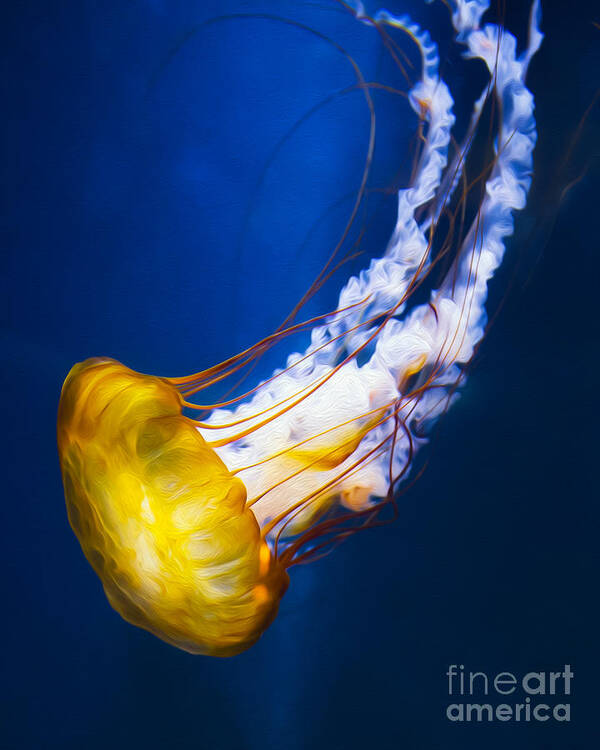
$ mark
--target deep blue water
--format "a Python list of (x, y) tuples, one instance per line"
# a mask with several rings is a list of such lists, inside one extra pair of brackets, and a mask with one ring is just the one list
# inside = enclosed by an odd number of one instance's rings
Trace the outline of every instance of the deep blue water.
[[(55, 443), (56, 409), (62, 381), (73, 363), (93, 355), (110, 355), (141, 371), (178, 375), (215, 363), (273, 330), (314, 278), (344, 225), (361, 175), (368, 138), (368, 110), (359, 91), (334, 97), (293, 129), (305, 112), (354, 81), (351, 65), (332, 46), (304, 29), (268, 19), (230, 18), (202, 26), (209, 17), (234, 12), (272, 12), (318, 29), (354, 54), (370, 79), (401, 84), (373, 31), (345, 17), (332, 3), (143, 1), (21, 2), (3, 8), (3, 317), (3, 636), (0, 746), (8, 748), (191, 748), (202, 750), (405, 748), (409, 750), (588, 748), (598, 745), (598, 432), (597, 421), (599, 224), (598, 111), (592, 112), (566, 172), (556, 170), (599, 79), (598, 32), (585, 2), (544, 2), (544, 47), (532, 64), (529, 83), (536, 96), (540, 136), (531, 206), (523, 215), (491, 296), (500, 301), (521, 258), (510, 294), (484, 345), (461, 399), (435, 432), (425, 476), (402, 499), (397, 523), (358, 535), (321, 562), (295, 569), (278, 618), (254, 649), (229, 661), (189, 656), (124, 623), (111, 609), (67, 522)], [(452, 724), (445, 717), (449, 663), (488, 673), (557, 670), (570, 663), (574, 673), (571, 722)], [(413, 121), (401, 100), (376, 93), (378, 139), (370, 185), (390, 189), (406, 179)], [(459, 116), (479, 88), (477, 67), (467, 74), (451, 51), (445, 9), (409, 1), (387, 3), (391, 11), (413, 10), (443, 42), (444, 73), (459, 93)], [(370, 196), (363, 247), (374, 256), (383, 250), (394, 218), (391, 191)], [(364, 265), (365, 256), (350, 264), (307, 309), (308, 315), (330, 308), (345, 274)], [(506, 23), (521, 32), (527, 8), (511, 0)], [(265, 357), (256, 377), (280, 364), (288, 346)], [(557, 207), (556, 194), (587, 167), (583, 178)]]

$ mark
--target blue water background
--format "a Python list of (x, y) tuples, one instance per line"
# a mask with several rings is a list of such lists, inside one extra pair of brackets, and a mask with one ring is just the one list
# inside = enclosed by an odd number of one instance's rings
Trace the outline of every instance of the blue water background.
[[(272, 12), (318, 29), (354, 54), (368, 78), (402, 85), (373, 31), (345, 17), (332, 3), (257, 3), (160, 1), (52, 2), (26, 0), (3, 8), (2, 296), (3, 630), (0, 746), (8, 748), (121, 748), (218, 750), (404, 748), (408, 750), (586, 748), (598, 745), (597, 508), (598, 236), (597, 111), (585, 130), (571, 170), (556, 177), (556, 168), (599, 79), (598, 35), (584, 2), (544, 2), (546, 42), (530, 69), (540, 128), (532, 209), (523, 215), (492, 296), (501, 300), (520, 256), (523, 261), (501, 315), (490, 332), (462, 397), (436, 430), (425, 475), (401, 501), (397, 523), (356, 536), (318, 564), (296, 568), (276, 622), (252, 650), (232, 660), (214, 660), (185, 654), (124, 623), (111, 609), (67, 522), (55, 444), (55, 415), (62, 381), (73, 363), (93, 355), (110, 355), (141, 371), (174, 375), (192, 373), (246, 347), (275, 328), (312, 281), (344, 226), (361, 176), (368, 139), (369, 113), (360, 91), (332, 98), (276, 148), (306, 111), (355, 80), (350, 63), (328, 43), (303, 29), (267, 19), (230, 19), (199, 27), (207, 18), (226, 13)], [(448, 699), (445, 673), (450, 663), (490, 673), (573, 668), (572, 723), (453, 725), (444, 718)], [(377, 144), (370, 186), (389, 189), (408, 177), (414, 120), (402, 99), (376, 93)], [(369, 198), (363, 256), (349, 264), (305, 311), (311, 315), (331, 308), (343, 278), (383, 250), (393, 223), (394, 195), (389, 190)], [(449, 26), (443, 5), (423, 6), (412, 1), (387, 7), (414, 11), (444, 43), (445, 73), (459, 95), (459, 115), (463, 120), (483, 78), (476, 64), (468, 74), (448, 46)], [(254, 376), (266, 376), (300, 338), (266, 356)], [(507, 22), (520, 32), (525, 28), (525, 4), (509, 3)], [(555, 195), (587, 165), (588, 172), (557, 209)]]

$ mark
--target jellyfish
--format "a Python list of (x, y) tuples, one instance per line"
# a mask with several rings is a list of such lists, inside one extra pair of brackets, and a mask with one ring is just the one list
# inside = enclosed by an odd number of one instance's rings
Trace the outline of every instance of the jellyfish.
[[(542, 41), (539, 0), (533, 1), (525, 50), (518, 55), (516, 38), (499, 25), (480, 23), (488, 0), (448, 0), (456, 43), (462, 46), (466, 58), (482, 59), (488, 73), (484, 89), (474, 101), (471, 119), (460, 140), (454, 135), (453, 97), (440, 75), (437, 49), (429, 34), (407, 18), (381, 11), (370, 16), (360, 2), (342, 4), (360, 22), (383, 35), (393, 54), (396, 50), (386, 30), (394, 28), (405, 34), (420, 52), (420, 74), (407, 96), (417, 121), (419, 148), (410, 182), (397, 193), (397, 220), (385, 252), (343, 286), (333, 312), (299, 323), (293, 319), (254, 346), (210, 368), (182, 378), (141, 374), (113, 359), (98, 357), (74, 365), (63, 384), (58, 411), (58, 447), (69, 521), (112, 606), (127, 621), (188, 652), (219, 656), (238, 654), (255, 643), (275, 618), (292, 566), (313, 560), (358, 530), (378, 524), (385, 508), (397, 513), (397, 492), (414, 478), (414, 457), (429, 439), (432, 426), (457, 398), (471, 361), (485, 333), (487, 284), (503, 260), (506, 238), (513, 232), (513, 211), (524, 208), (532, 174), (532, 155), (536, 139), (533, 96), (524, 84), (529, 63)], [(289, 354), (284, 366), (244, 394), (213, 404), (198, 404), (190, 398), (244, 370), (276, 341), (299, 331), (311, 331), (306, 351)], [(466, 190), (465, 164), (486, 107), (493, 109), (493, 159)], [(477, 209), (470, 217), (464, 204), (475, 193)], [(370, 87), (360, 76), (357, 86)]]

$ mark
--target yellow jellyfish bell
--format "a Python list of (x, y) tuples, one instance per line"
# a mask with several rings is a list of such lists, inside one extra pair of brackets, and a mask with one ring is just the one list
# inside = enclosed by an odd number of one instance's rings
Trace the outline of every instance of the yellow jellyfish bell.
[(272, 556), (251, 510), (246, 507), (246, 490), (242, 482), (231, 473), (182, 412), (182, 398), (174, 386), (162, 378), (141, 375), (112, 360), (90, 359), (73, 367), (63, 386), (58, 413), (58, 445), (69, 519), (90, 564), (101, 579), (110, 604), (130, 623), (147, 629), (167, 642), (191, 652), (222, 656), (234, 655), (252, 645), (274, 618), (289, 579), (283, 567)]

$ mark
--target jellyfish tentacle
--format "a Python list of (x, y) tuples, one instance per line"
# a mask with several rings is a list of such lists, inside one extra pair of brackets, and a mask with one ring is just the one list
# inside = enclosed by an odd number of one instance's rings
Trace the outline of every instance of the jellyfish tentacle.
[[(448, 4), (452, 10), (452, 23), (458, 35), (456, 39), (460, 42), (464, 41), (472, 31), (478, 29), (480, 24), (482, 15), (488, 10), (490, 4), (488, 0), (448, 0)], [(431, 2), (431, 0), (426, 0), (426, 2)]]
[(481, 337), (486, 320), (484, 304), (487, 296), (487, 283), (502, 261), (505, 250), (504, 240), (512, 234), (514, 225), (513, 212), (524, 208), (531, 181), (534, 148), (537, 138), (534, 114), (534, 99), (524, 83), (529, 60), (539, 47), (543, 37), (539, 30), (540, 14), (539, 1), (535, 0), (531, 8), (529, 42), (523, 55), (517, 57), (515, 36), (490, 23), (481, 30), (475, 29), (467, 36), (468, 54), (483, 60), (494, 77), (496, 98), (502, 105), (498, 136), (495, 146), (496, 156), (493, 168), (485, 186), (485, 196), (479, 214), (474, 221), (463, 243), (458, 259), (458, 276), (464, 283), (456, 285), (447, 277), (437, 297), (451, 298), (456, 305), (469, 308), (461, 323), (464, 333), (458, 331), (457, 338), (464, 340), (465, 348), (447, 355), (455, 361), (468, 361), (475, 345)]
[[(524, 207), (531, 180), (532, 155), (536, 140), (533, 97), (524, 84), (529, 61), (541, 42), (539, 2), (535, 1), (532, 6), (529, 41), (526, 51), (520, 58), (516, 54), (516, 40), (513, 35), (493, 25), (487, 25), (483, 30), (462, 28), (469, 56), (482, 58), (494, 79), (495, 94), (503, 104), (494, 165), (485, 187), (485, 196), (480, 209), (463, 243), (457, 262), (457, 273), (449, 273), (439, 290), (432, 292), (431, 303), (436, 311), (434, 316), (430, 306), (420, 306), (402, 323), (391, 322), (377, 342), (378, 356), (390, 358), (390, 351), (406, 349), (412, 339), (430, 343), (426, 361), (437, 368), (431, 382), (450, 390), (461, 374), (457, 366), (467, 364), (483, 334), (486, 318), (484, 305), (487, 295), (487, 283), (501, 262), (505, 249), (504, 241), (513, 231), (513, 211)], [(430, 391), (418, 404), (416, 419), (434, 419), (445, 408), (438, 395)]]
[[(258, 431), (242, 445), (224, 445), (222, 456), (229, 467), (249, 464), (265, 456), (267, 443), (271, 453), (294, 440), (319, 432), (316, 425), (332, 425), (400, 398), (403, 423), (412, 422), (410, 451), (412, 456), (426, 441), (421, 426), (434, 421), (456, 399), (458, 386), (465, 382), (462, 367), (470, 360), (475, 346), (483, 334), (485, 300), (488, 280), (503, 257), (503, 240), (512, 230), (512, 210), (523, 207), (530, 180), (531, 155), (535, 140), (533, 100), (523, 83), (527, 65), (540, 42), (538, 3), (533, 4), (531, 42), (521, 59), (517, 59), (515, 37), (490, 24), (481, 31), (478, 26), (485, 3), (456, 3), (455, 29), (467, 48), (467, 55), (485, 59), (497, 98), (504, 102), (494, 165), (485, 185), (486, 197), (458, 253), (458, 259), (439, 289), (432, 293), (430, 303), (415, 308), (405, 320), (397, 320), (396, 309), (378, 332), (373, 355), (363, 366), (348, 361), (332, 378), (327, 358), (306, 362), (288, 379), (278, 380), (243, 408), (247, 414), (310, 379), (323, 376), (323, 385), (303, 402), (302, 407)], [(276, 461), (268, 469), (266, 486), (276, 486), (253, 507), (260, 521), (269, 517), (272, 506), (294, 507), (289, 498), (306, 496), (336, 475), (313, 471), (312, 466), (292, 480), (279, 481), (289, 473)], [(357, 487), (369, 488), (364, 497), (386, 495), (390, 471), (384, 471), (385, 459), (353, 475), (349, 485), (341, 481), (334, 489), (342, 497)], [(348, 463), (365, 455), (393, 432), (389, 422), (382, 422), (367, 431)], [(409, 455), (409, 441), (404, 432), (395, 440), (391, 461), (393, 475), (402, 470)], [(432, 150), (441, 143), (447, 149), (446, 132), (453, 119), (449, 106), (440, 106), (443, 140), (433, 140)], [(363, 273), (364, 286), (362, 297), (378, 295), (377, 280)], [(412, 374), (421, 371), (426, 374), (419, 388), (411, 390), (405, 384)], [(476, 123), (486, 92), (477, 100), (472, 121)], [(257, 474), (242, 474), (252, 488)], [(324, 327), (318, 328), (319, 336), (312, 335), (312, 348), (322, 334)], [(347, 400), (345, 393), (353, 393), (356, 403)], [(366, 334), (359, 335), (353, 341), (363, 343)], [(439, 186), (442, 169), (436, 171), (436, 181)], [(288, 364), (299, 359), (301, 355), (291, 355)], [(346, 461), (336, 468), (343, 474)], [(422, 163), (416, 185), (424, 173)], [(398, 253), (404, 252), (403, 243), (398, 244)], [(346, 306), (352, 300), (341, 296)], [(402, 196), (410, 196), (410, 186)], [(435, 91), (443, 90), (438, 82)]]
[[(434, 198), (446, 165), (452, 127), (455, 121), (452, 98), (447, 86), (438, 74), (439, 60), (437, 48), (427, 32), (423, 30), (407, 16), (397, 17), (382, 10), (371, 19), (359, 14), (358, 17), (370, 24), (377, 23), (393, 26), (406, 32), (418, 47), (422, 61), (422, 76), (408, 94), (411, 106), (417, 115), (427, 121), (428, 127), (424, 145), (412, 184), (398, 193), (396, 226), (384, 255), (376, 259), (357, 277), (351, 277), (340, 294), (338, 308), (345, 308), (364, 298), (363, 291), (368, 288), (370, 301), (367, 311), (356, 310), (354, 316), (346, 316), (342, 322), (336, 315), (323, 326), (313, 329), (311, 349), (319, 349), (318, 363), (331, 363), (340, 351), (332, 347), (323, 349), (323, 343), (337, 337), (340, 331), (349, 331), (366, 315), (373, 317), (393, 309), (395, 315), (401, 314), (408, 290), (427, 266), (431, 243), (424, 229), (419, 226), (415, 218), (416, 211)], [(364, 327), (348, 335), (344, 341), (344, 351), (351, 351), (361, 345), (372, 333), (372, 329)]]

